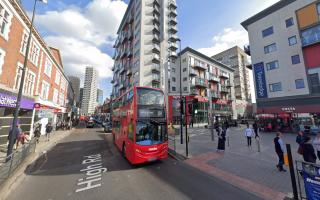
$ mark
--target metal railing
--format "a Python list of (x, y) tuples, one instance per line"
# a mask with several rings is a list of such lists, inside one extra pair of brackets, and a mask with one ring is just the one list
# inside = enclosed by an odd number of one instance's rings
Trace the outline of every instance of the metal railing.
[(27, 143), (26, 143), (19, 148), (10, 155), (11, 156), (0, 157), (0, 185), (8, 178), (9, 178), (25, 159), (31, 154), (35, 152), (36, 145), (36, 141), (37, 140), (33, 139), (32, 140)]

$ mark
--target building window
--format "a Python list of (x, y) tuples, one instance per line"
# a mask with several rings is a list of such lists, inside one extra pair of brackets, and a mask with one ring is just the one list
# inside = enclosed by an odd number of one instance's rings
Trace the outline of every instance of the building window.
[(184, 86), (183, 91), (187, 92), (188, 88), (186, 86), (185, 88)]
[(187, 58), (184, 58), (182, 61), (182, 63), (185, 63), (187, 60)]
[(269, 83), (269, 88), (270, 92), (275, 92), (282, 91), (282, 87), (281, 82), (276, 83), (270, 84)]
[(174, 74), (176, 70), (175, 69), (175, 68), (172, 68), (171, 70)]
[(319, 19), (320, 21), (320, 3), (317, 4), (317, 10)]
[(58, 86), (60, 83), (60, 74), (57, 70), (55, 78), (55, 82)]
[(26, 78), (24, 88), (24, 93), (28, 95), (33, 95), (33, 93), (35, 82), (35, 73), (33, 73), (33, 72), (29, 70), (26, 76)]
[(295, 81), (296, 89), (300, 89), (305, 88), (304, 81), (303, 79), (298, 79), (296, 80)]
[(172, 87), (172, 91), (176, 91), (176, 87)]
[(26, 51), (27, 44), (28, 38), (28, 34), (27, 33), (23, 33), (22, 37), (21, 46), (20, 52), (24, 55), (25, 55)]
[(187, 68), (183, 68), (183, 72), (186, 72), (187, 70)]
[(8, 39), (9, 27), (10, 17), (11, 19), (9, 12), (5, 9), (4, 8), (1, 4), (0, 6), (0, 35), (1, 35), (6, 39)]
[(48, 100), (49, 92), (49, 87), (50, 87), (49, 83), (48, 83), (45, 81), (42, 82), (41, 99), (42, 98), (44, 100)]
[(172, 81), (175, 82), (176, 82), (176, 78), (174, 77), (172, 77)]
[(311, 91), (313, 94), (316, 93), (320, 93), (320, 85), (319, 74), (317, 73), (313, 73), (315, 74), (309, 74), (309, 78), (310, 82)]
[(262, 36), (265, 37), (266, 37), (273, 34), (274, 33), (273, 29), (273, 26), (270, 27), (262, 31)]
[(187, 81), (188, 80), (186, 76), (185, 78), (184, 76), (183, 81)]
[(289, 46), (293, 46), (293, 45), (297, 44), (297, 40), (296, 36), (291, 36), (293, 37), (288, 38)]
[(269, 53), (277, 51), (277, 48), (275, 43), (274, 43), (272, 44), (271, 44), (267, 46), (264, 47), (264, 50), (265, 54), (269, 54)]
[(51, 77), (52, 65), (51, 61), (47, 58), (45, 63), (45, 67), (44, 72), (48, 77)]
[(291, 57), (292, 63), (293, 65), (298, 64), (300, 63), (300, 59), (299, 55), (295, 55)]
[(39, 56), (40, 50), (40, 48), (34, 43), (33, 42), (32, 48), (30, 53), (29, 58), (32, 63), (37, 66)]
[(20, 84), (22, 73), (23, 65), (20, 63), (18, 63), (16, 71), (15, 84), (14, 89), (18, 90), (20, 86)]
[(5, 51), (0, 48), (0, 74), (2, 74), (2, 66), (3, 68), (5, 53), (6, 55)]
[(294, 26), (294, 22), (292, 17), (290, 18), (285, 21), (286, 25), (287, 28), (292, 26), (293, 24)]
[(315, 26), (311, 28), (305, 30), (301, 32), (302, 45), (305, 46), (316, 43), (320, 41), (320, 25), (316, 25), (318, 26)]
[(277, 61), (271, 61), (273, 62), (266, 63), (266, 66), (267, 70), (273, 70), (279, 68), (279, 62)]
[(56, 104), (58, 104), (58, 99), (59, 93), (57, 89), (54, 89), (53, 96), (53, 102)]

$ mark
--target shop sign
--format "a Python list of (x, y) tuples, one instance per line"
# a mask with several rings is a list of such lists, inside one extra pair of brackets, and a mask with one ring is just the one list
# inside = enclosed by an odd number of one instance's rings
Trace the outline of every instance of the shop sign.
[(256, 86), (257, 94), (257, 98), (266, 98), (268, 97), (267, 92), (266, 81), (265, 77), (264, 64), (263, 62), (255, 64), (254, 65), (254, 70)]
[(313, 164), (302, 163), (303, 179), (304, 179), (305, 191), (308, 200), (319, 200), (320, 198), (320, 168), (319, 166), (311, 165)]
[(296, 110), (295, 107), (284, 107), (283, 106), (282, 111), (288, 112), (292, 112)]
[[(17, 97), (15, 96), (11, 96), (6, 94), (0, 93), (0, 107), (5, 107), (14, 108), (16, 107)], [(20, 107), (24, 109), (33, 109), (34, 103), (32, 100), (25, 99), (21, 99), (21, 103)]]
[(41, 118), (52, 118), (53, 117), (53, 113), (51, 109), (42, 109), (38, 111), (38, 117)]

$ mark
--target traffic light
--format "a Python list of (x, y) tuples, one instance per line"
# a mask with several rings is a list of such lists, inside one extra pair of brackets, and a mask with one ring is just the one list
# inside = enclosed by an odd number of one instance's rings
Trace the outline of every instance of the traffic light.
[(192, 100), (193, 114), (197, 114), (198, 104), (198, 99), (194, 99)]

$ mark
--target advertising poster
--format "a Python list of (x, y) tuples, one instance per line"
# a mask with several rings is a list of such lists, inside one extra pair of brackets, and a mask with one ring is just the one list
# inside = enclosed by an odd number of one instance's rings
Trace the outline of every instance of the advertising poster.
[(305, 188), (306, 196), (308, 200), (319, 200), (320, 198), (320, 167), (318, 166), (311, 165), (306, 163), (302, 163), (303, 175), (304, 182)]

